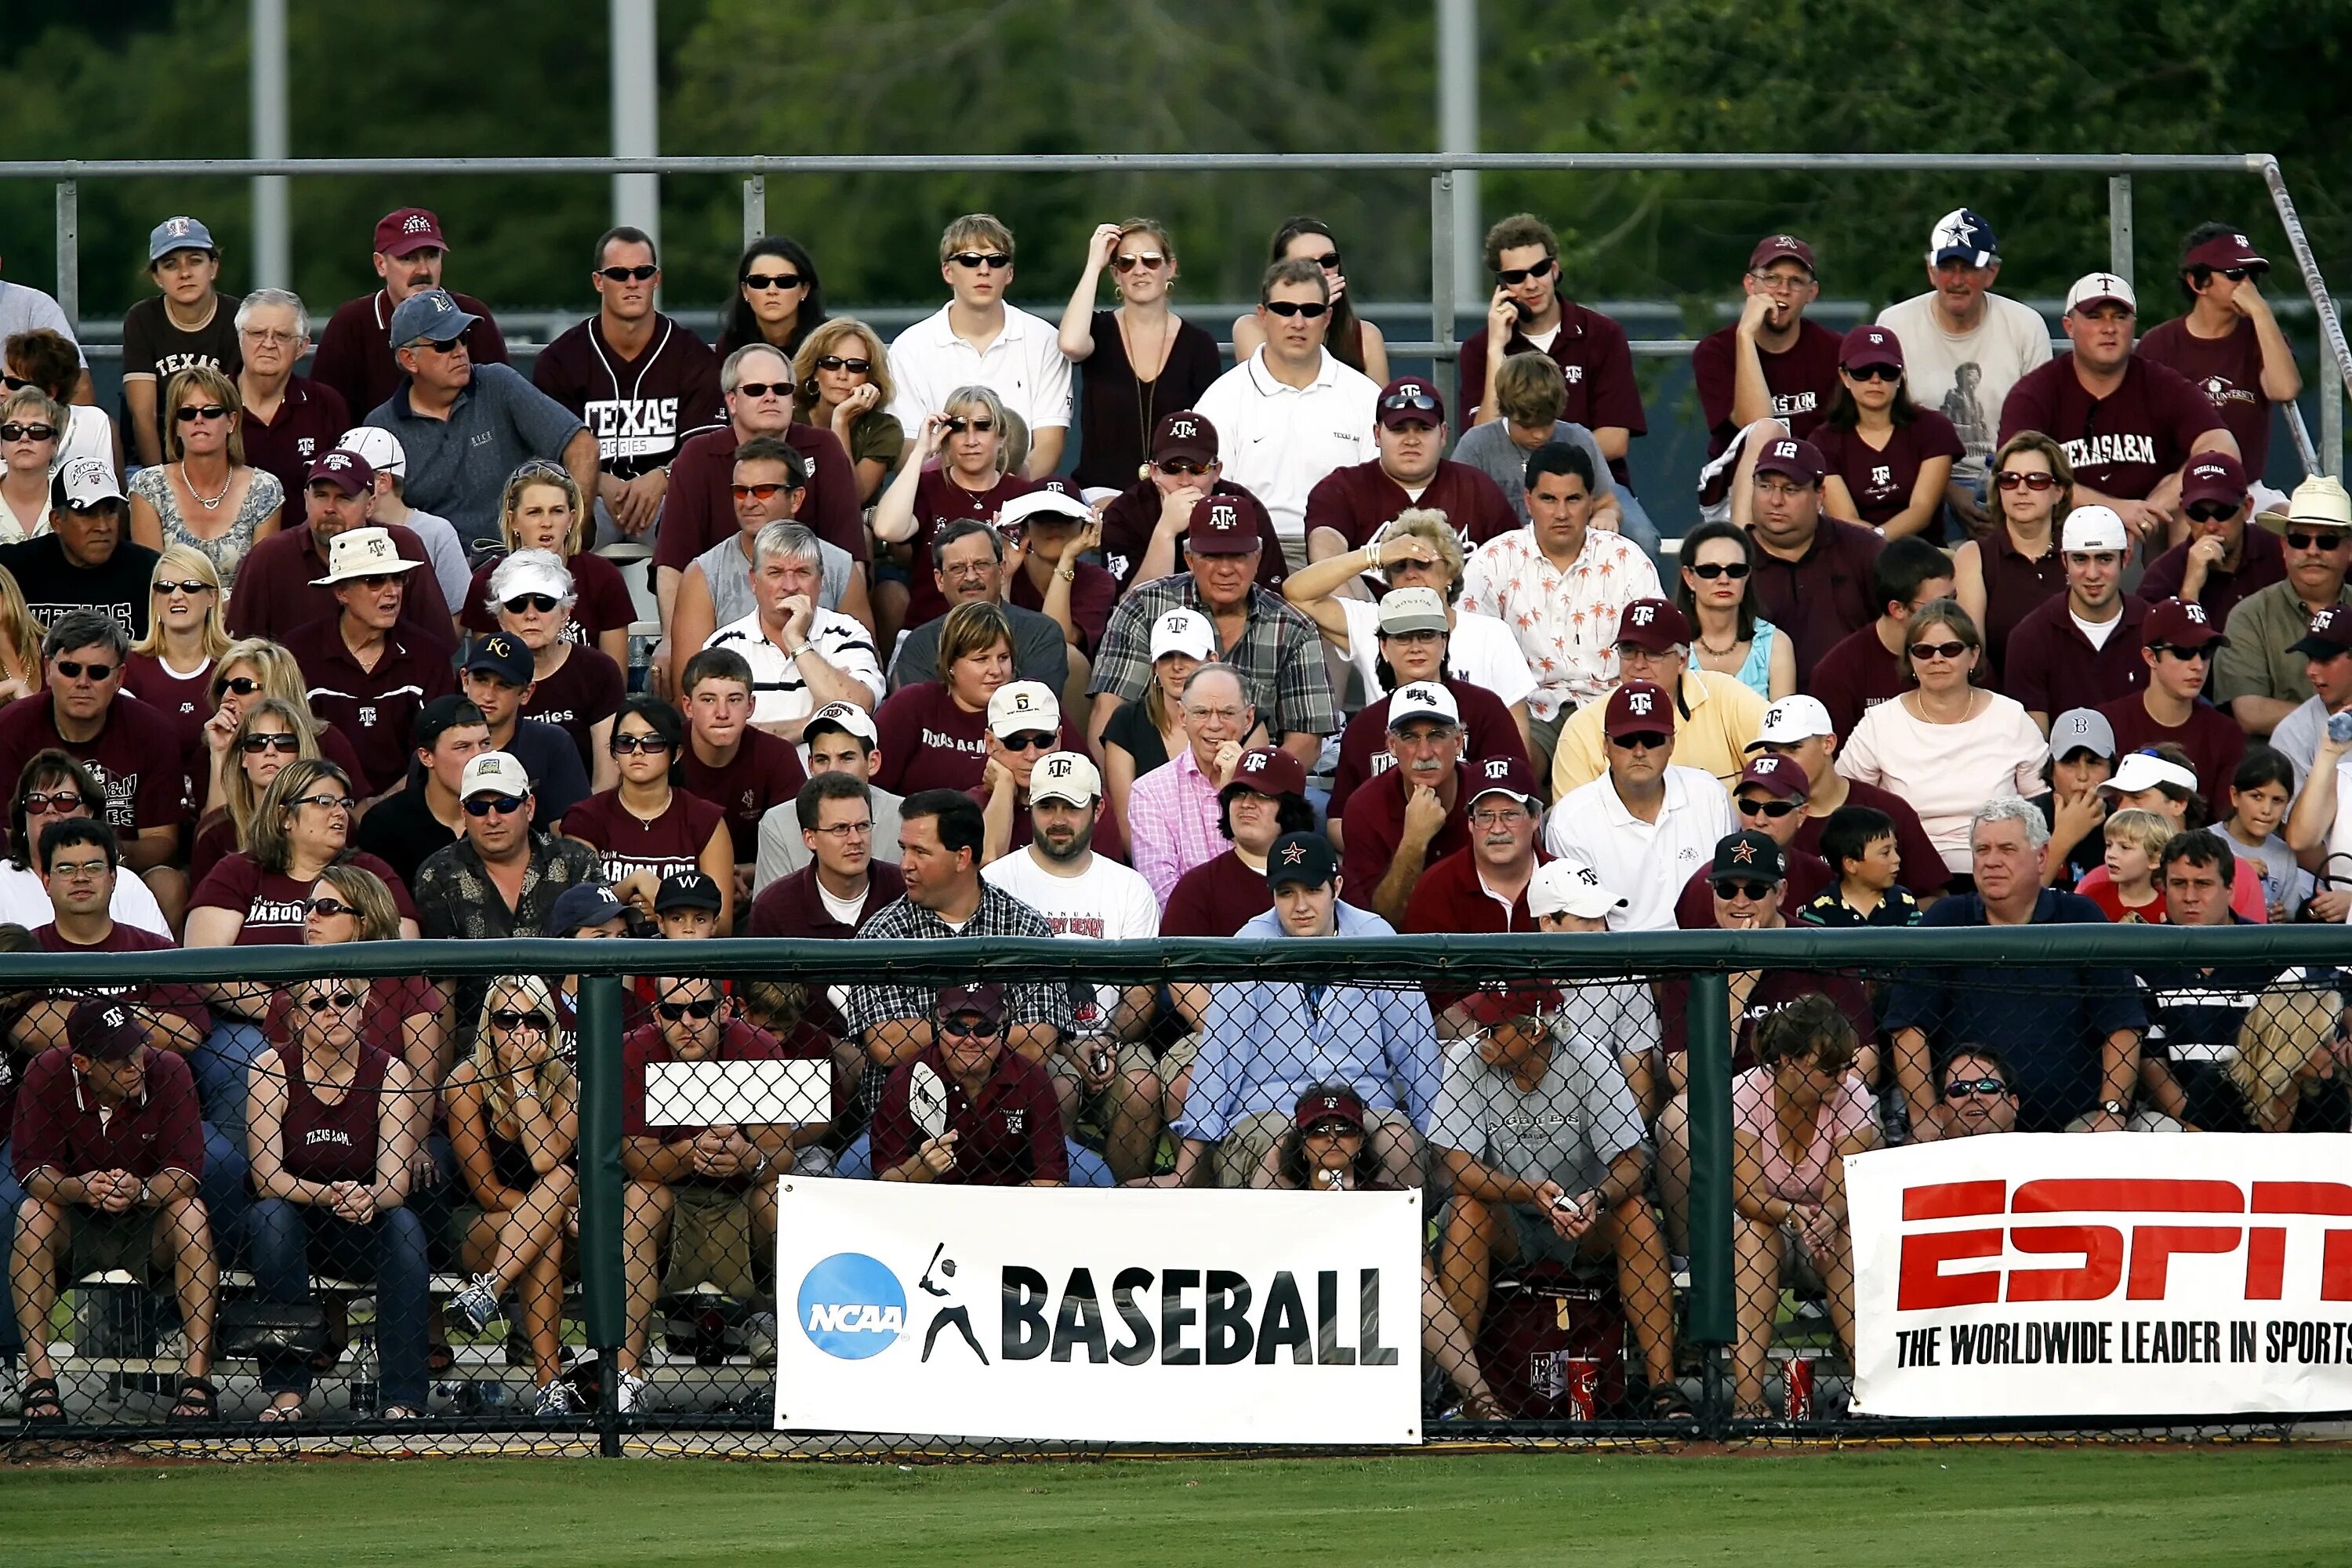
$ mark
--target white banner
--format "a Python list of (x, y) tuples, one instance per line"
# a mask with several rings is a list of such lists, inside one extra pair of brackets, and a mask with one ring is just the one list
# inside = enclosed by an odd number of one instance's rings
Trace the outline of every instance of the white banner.
[(2187, 1415), (2352, 1410), (2352, 1135), (1989, 1135), (1864, 1153), (1846, 1162), (1856, 1275), (1855, 1410), (1887, 1416)]
[(1020, 1439), (1130, 1442), (1409, 1444), (1420, 1442), (1423, 1215), (1418, 1194), (959, 1187), (787, 1176), (779, 1184), (777, 1428)]

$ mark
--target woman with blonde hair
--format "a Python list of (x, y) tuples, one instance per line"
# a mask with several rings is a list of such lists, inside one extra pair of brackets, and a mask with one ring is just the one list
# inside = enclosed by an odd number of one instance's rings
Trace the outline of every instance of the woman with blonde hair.
[(0, 542), (16, 542), (47, 531), (51, 500), (50, 483), (69, 417), (65, 407), (37, 385), (25, 384), (0, 397)]
[(831, 430), (849, 457), (856, 476), (859, 506), (872, 506), (899, 460), (906, 444), (903, 429), (888, 412), (895, 392), (883, 342), (871, 326), (850, 317), (826, 321), (806, 334), (793, 360), (795, 421)]
[(250, 848), (250, 826), (263, 796), (282, 770), (292, 762), (321, 760), (316, 726), (307, 719), (305, 710), (277, 696), (257, 697), (247, 702), (216, 756), (211, 798), (191, 853), (191, 885), (201, 881), (223, 857)]
[(183, 720), (193, 736), (216, 707), (210, 698), (210, 677), (218, 660), (232, 644), (223, 623), (221, 579), (211, 557), (193, 546), (175, 542), (164, 548), (151, 575), (151, 617), (149, 633), (132, 646), (126, 667), (123, 685), (157, 711)]
[[(1124, 490), (1134, 482), (1148, 460), (1148, 444), (1160, 415), (1190, 408), (1223, 371), (1218, 342), (1206, 330), (1178, 316), (1169, 304), (1179, 273), (1177, 250), (1168, 228), (1156, 219), (1139, 216), (1097, 226), (1089, 239), (1082, 272), (1060, 322), (1057, 344), (1067, 360), (1086, 366), (1079, 404), (1080, 456), (1071, 479), (1083, 489)], [(1111, 310), (1096, 309), (1100, 279), (1108, 268), (1120, 302)]]
[(509, 1291), (518, 1291), (522, 1328), (533, 1352), (540, 1415), (572, 1415), (575, 1407), (560, 1374), (563, 1251), (576, 1196), (577, 1085), (558, 1043), (558, 1009), (543, 980), (533, 974), (499, 977), (487, 988), (471, 1055), (453, 1072), (445, 1090), (448, 1133), (472, 1205), (458, 1208), (453, 1227), (463, 1267), (475, 1272), (451, 1303), (479, 1334)]
[(165, 387), (161, 406), (169, 413), (163, 433), (165, 462), (140, 471), (130, 484), (130, 532), (132, 542), (159, 552), (169, 542), (188, 544), (212, 559), (225, 590), (233, 591), (238, 565), (257, 542), (278, 531), (286, 499), (276, 476), (247, 464), (241, 437), (242, 402), (235, 383), (218, 368), (199, 364), (174, 374)]
[(2002, 444), (1990, 464), (1987, 496), (1990, 527), (1984, 537), (1963, 542), (1953, 553), (1954, 595), (1983, 632), (1992, 674), (2000, 670), (2010, 634), (2019, 623), (2049, 598), (2066, 590), (2064, 562), (2059, 545), (2073, 481), (2071, 468), (2058, 442), (2037, 431), (2021, 431)]
[(256, 637), (232, 642), (216, 658), (208, 695), (214, 710), (204, 726), (204, 742), (211, 754), (207, 784), (202, 795), (205, 816), (224, 806), (222, 763), (228, 757), (246, 709), (259, 697), (275, 697), (300, 716), (319, 753), (344, 769), (362, 799), (375, 793), (348, 738), (312, 713), (307, 697), (307, 685), (298, 662), (281, 644)]
[(42, 689), (41, 629), (33, 618), (15, 575), (0, 567), (0, 703), (33, 694)]
[(2181, 1070), (2177, 1112), (2189, 1131), (2224, 1132), (2343, 1131), (2346, 1124), (2346, 1053), (2338, 1033), (2344, 1002), (2336, 993), (2284, 985), (2263, 990), (2241, 1024), (2233, 1053), (2224, 1066)]
[[(516, 468), (506, 482), (499, 507), (505, 552), (550, 551), (561, 560), (574, 582), (573, 603), (564, 638), (599, 649), (624, 669), (627, 666), (629, 628), (635, 618), (635, 604), (616, 566), (587, 548), (595, 522), (570, 473), (558, 463), (535, 458)], [(459, 619), (468, 633), (485, 634), (499, 629), (497, 615), (511, 604), (494, 602), (492, 576), (504, 557), (486, 562), (476, 570)], [(554, 596), (542, 590), (511, 590), (526, 604)]]
[(913, 452), (877, 503), (872, 526), (877, 542), (908, 547), (909, 584), (897, 605), (898, 584), (878, 583), (874, 593), (880, 647), (890, 647), (899, 626), (920, 626), (949, 609), (931, 569), (930, 548), (939, 528), (946, 521), (969, 518), (992, 524), (1005, 502), (1036, 487), (1013, 469), (1010, 419), (1002, 399), (987, 386), (965, 385), (950, 394), (941, 411), (928, 416)]

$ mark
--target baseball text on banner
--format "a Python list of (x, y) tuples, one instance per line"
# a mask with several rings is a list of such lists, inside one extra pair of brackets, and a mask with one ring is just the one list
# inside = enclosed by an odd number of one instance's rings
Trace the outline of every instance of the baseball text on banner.
[(1395, 1445), (1420, 1441), (1423, 1215), (1418, 1193), (1308, 1193), (946, 1187), (787, 1177), (779, 1184), (777, 1428), (1045, 1440)]
[(1846, 1161), (1855, 1270), (1855, 1409), (1882, 1416), (2180, 1415), (2352, 1410), (2352, 1135), (1988, 1135), (1869, 1152)]

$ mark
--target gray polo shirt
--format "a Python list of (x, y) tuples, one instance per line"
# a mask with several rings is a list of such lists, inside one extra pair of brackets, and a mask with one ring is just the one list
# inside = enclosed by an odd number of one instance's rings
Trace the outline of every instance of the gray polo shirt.
[(45, 292), (21, 284), (0, 279), (0, 342), (19, 333), (40, 329), (53, 330), (76, 344), (82, 366), (87, 369), (87, 356), (80, 353), (78, 338), (57, 300)]
[(1555, 1034), (1550, 1063), (1532, 1091), (1522, 1092), (1510, 1072), (1489, 1066), (1468, 1041), (1450, 1047), (1444, 1080), (1427, 1135), (1431, 1142), (1466, 1153), (1485, 1166), (1533, 1183), (1551, 1179), (1570, 1194), (1600, 1185), (1612, 1158), (1643, 1141), (1640, 1110), (1611, 1050), (1585, 1038), (1580, 1030)]
[(477, 363), (446, 421), (419, 416), (410, 408), (408, 377), (386, 402), (369, 414), (364, 423), (395, 434), (408, 459), (403, 498), (410, 507), (448, 519), (469, 552), (478, 543), (499, 538), (499, 505), (505, 481), (517, 467), (534, 457), (560, 462), (566, 444), (585, 427), (578, 417), (532, 385), (523, 374), (504, 364)]

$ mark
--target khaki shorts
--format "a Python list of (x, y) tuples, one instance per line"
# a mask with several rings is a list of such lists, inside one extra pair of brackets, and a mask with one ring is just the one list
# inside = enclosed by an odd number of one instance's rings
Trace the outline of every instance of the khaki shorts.
[(662, 1292), (678, 1294), (706, 1282), (730, 1297), (749, 1301), (759, 1293), (755, 1278), (758, 1268), (749, 1190), (702, 1182), (675, 1184), (673, 1211)]
[(98, 1273), (118, 1270), (129, 1273), (138, 1284), (152, 1287), (170, 1282), (173, 1274), (168, 1259), (159, 1268), (156, 1255), (156, 1232), (162, 1215), (156, 1207), (137, 1207), (118, 1215), (89, 1207), (77, 1207), (70, 1213), (72, 1277), (77, 1279)]
[[(1286, 1111), (1265, 1111), (1245, 1116), (1234, 1124), (1218, 1145), (1214, 1153), (1216, 1184), (1219, 1187), (1237, 1188), (1254, 1186), (1268, 1154), (1296, 1126), (1293, 1113)], [(1373, 1134), (1384, 1128), (1400, 1127), (1412, 1133), (1410, 1120), (1397, 1110), (1369, 1109), (1365, 1112), (1368, 1134)]]

